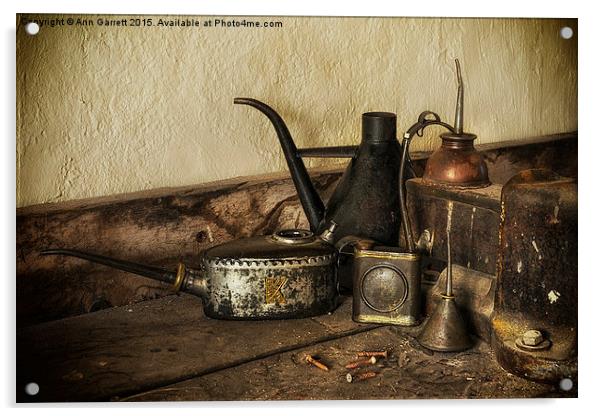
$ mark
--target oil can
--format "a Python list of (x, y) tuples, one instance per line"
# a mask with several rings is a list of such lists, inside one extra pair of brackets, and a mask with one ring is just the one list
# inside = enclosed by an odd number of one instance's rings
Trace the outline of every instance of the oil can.
[(420, 320), (421, 306), (421, 281), (420, 254), (404, 252), (401, 248), (376, 246), (371, 248), (356, 247), (354, 251), (353, 294), (353, 320), (362, 323), (377, 323), (410, 326), (418, 324)]

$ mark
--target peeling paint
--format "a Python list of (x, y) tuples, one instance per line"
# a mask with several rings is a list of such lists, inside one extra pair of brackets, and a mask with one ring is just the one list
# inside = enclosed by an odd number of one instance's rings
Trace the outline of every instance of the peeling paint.
[(532, 245), (537, 253), (539, 253), (539, 249), (535, 241), (536, 240), (532, 240)]
[(560, 222), (558, 218), (559, 210), (560, 209), (559, 205), (556, 205), (554, 208), (554, 212), (553, 216), (550, 221), (550, 224), (559, 224)]
[(474, 218), (476, 210), (476, 207), (473, 207), (472, 209), (470, 221), (469, 236), (470, 239), (472, 239), (474, 222)]
[(554, 304), (559, 298), (561, 296), (559, 292), (555, 290), (551, 290), (548, 294), (548, 299), (550, 303), (550, 304)]
[(213, 243), (214, 241), (214, 239), (210, 226), (208, 226), (206, 227), (207, 231), (207, 235), (210, 242)]

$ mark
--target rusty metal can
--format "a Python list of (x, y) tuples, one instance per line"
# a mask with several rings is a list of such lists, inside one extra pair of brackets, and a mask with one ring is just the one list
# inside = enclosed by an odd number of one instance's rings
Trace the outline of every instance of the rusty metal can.
[(218, 319), (270, 319), (303, 318), (327, 313), (335, 309), (337, 296), (336, 265), (336, 250), (332, 245), (307, 230), (282, 230), (270, 236), (259, 236), (241, 239), (208, 249), (201, 258), (204, 277), (196, 278), (195, 283), (199, 288), (198, 293), (203, 299), (204, 312), (207, 316)]
[(420, 322), (421, 296), (420, 287), (421, 283), (420, 258), (419, 254), (403, 252), (401, 248), (376, 246), (371, 249), (356, 247), (354, 254), (353, 297), (353, 320), (357, 322), (387, 324), (406, 326), (413, 326)]
[(492, 324), (492, 348), (499, 364), (508, 371), (529, 379), (546, 382), (557, 383), (564, 378), (575, 379), (577, 375), (578, 275), (578, 203), (576, 178), (563, 177), (547, 169), (533, 169), (520, 172), (506, 183), (502, 191), (502, 206), (496, 292)]

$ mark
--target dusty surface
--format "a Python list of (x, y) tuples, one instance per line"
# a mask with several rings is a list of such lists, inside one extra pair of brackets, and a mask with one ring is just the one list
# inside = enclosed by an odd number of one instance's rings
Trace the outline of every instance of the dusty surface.
[(40, 385), (40, 394), (34, 397), (25, 396), (22, 390), (18, 388), (18, 401), (103, 401), (117, 395), (130, 394), (173, 383), (286, 351), (369, 329), (370, 325), (357, 324), (351, 320), (351, 306), (348, 299), (331, 314), (309, 319), (269, 321), (222, 321), (205, 318), (200, 299), (188, 295), (172, 296), (159, 299), (22, 328), (17, 333), (17, 386), (23, 386), (33, 381)]
[[(507, 373), (496, 364), (487, 344), (481, 342), (472, 349), (461, 353), (432, 353), (421, 348), (414, 339), (415, 330), (409, 331), (382, 327), (366, 332), (280, 354), (152, 391), (120, 399), (130, 401), (190, 400), (331, 400), (360, 399), (425, 399), (563, 397), (570, 395), (558, 391), (556, 387), (528, 381)], [(356, 353), (361, 351), (386, 349), (392, 354), (388, 359), (380, 359), (376, 365), (352, 371), (346, 369), (345, 364), (357, 360)], [(350, 383), (346, 381), (346, 373), (358, 374), (373, 370), (378, 376), (368, 380)], [(330, 367), (330, 371), (326, 372), (304, 363), (305, 354), (312, 354)]]
[[(93, 20), (93, 26), (42, 26), (38, 36), (27, 35), (20, 19), (16, 38), (17, 84), (17, 206), (22, 206), (205, 182), (225, 178), (286, 170), (276, 137), (266, 118), (253, 109), (232, 105), (234, 96), (252, 96), (271, 104), (282, 115), (299, 147), (355, 144), (359, 141), (361, 113), (368, 111), (390, 111), (398, 114), (398, 132), (407, 129), (424, 109), (435, 111), (451, 123), (456, 98), (455, 57), (461, 60), (466, 88), (465, 128), (478, 135), (477, 143), (487, 143), (577, 130), (577, 19), (488, 19), (253, 17), (262, 22), (282, 22), (281, 28), (159, 27), (159, 18), (174, 20), (177, 16), (145, 16), (153, 19), (153, 27), (98, 27), (97, 16), (68, 16)], [(426, 129), (424, 139), (415, 140), (416, 150), (432, 149), (438, 142), (439, 128)], [(571, 25), (576, 36), (567, 41), (558, 36), (560, 28)], [(341, 164), (341, 160), (311, 160), (312, 166)], [(196, 16), (197, 21), (214, 20), (215, 16)]]
[[(333, 314), (303, 320), (245, 322), (212, 320), (203, 316), (199, 300), (190, 296), (169, 296), (160, 299), (23, 328), (17, 333), (17, 387), (36, 381), (41, 388), (37, 396), (28, 396), (18, 387), (16, 399), (20, 402), (38, 401), (57, 402), (126, 400), (274, 400), (439, 398), (548, 397), (560, 396), (555, 387), (531, 382), (508, 374), (496, 364), (487, 344), (479, 343), (474, 349), (458, 354), (429, 353), (412, 339), (420, 328), (379, 327), (354, 323), (351, 319), (351, 301), (347, 298)], [(391, 358), (370, 368), (378, 372), (377, 378), (348, 385), (344, 365), (353, 360), (358, 350), (384, 350), (391, 352)], [(304, 363), (305, 354), (313, 354), (331, 368), (328, 373)]]

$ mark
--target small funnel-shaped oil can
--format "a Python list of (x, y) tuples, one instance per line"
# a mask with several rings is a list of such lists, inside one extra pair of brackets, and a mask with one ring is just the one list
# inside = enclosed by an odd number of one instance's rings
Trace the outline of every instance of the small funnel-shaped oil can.
[(447, 273), (446, 292), (441, 295), (441, 299), (431, 315), (417, 338), (418, 342), (423, 346), (431, 350), (445, 352), (450, 352), (461, 351), (470, 348), (472, 344), (467, 328), (466, 324), (455, 301), (455, 296), (453, 295), (451, 245), (450, 241), (451, 229), (451, 222), (453, 210), (453, 203), (450, 202), (448, 206), (447, 230), (447, 256), (448, 260)]
[(418, 338), (419, 343), (423, 346), (431, 350), (445, 352), (461, 351), (470, 348), (472, 343), (466, 329), (466, 325), (455, 302), (454, 296), (448, 296), (442, 293), (441, 300), (426, 323)]

